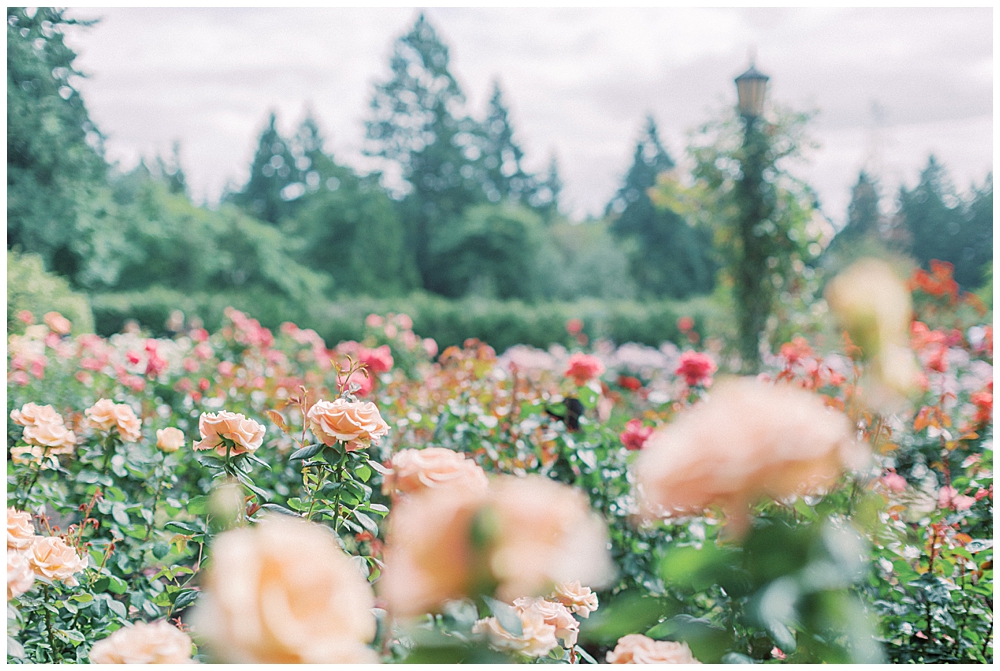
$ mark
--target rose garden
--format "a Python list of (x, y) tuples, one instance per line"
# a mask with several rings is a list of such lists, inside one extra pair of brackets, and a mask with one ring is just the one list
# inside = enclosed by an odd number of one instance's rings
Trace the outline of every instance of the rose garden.
[(899, 281), (884, 264), (862, 261), (828, 286), (827, 338), (796, 336), (767, 355), (759, 376), (734, 376), (713, 337), (700, 339), (695, 321), (683, 317), (684, 347), (589, 342), (578, 319), (567, 324), (576, 349), (513, 347), (500, 356), (486, 343), (472, 340), (440, 351), (403, 314), (369, 315), (364, 339), (328, 346), (316, 333), (287, 322), (274, 333), (235, 309), (216, 333), (189, 327), (172, 339), (152, 339), (131, 328), (109, 338), (71, 334), (63, 315), (21, 313), (25, 332), (8, 340), (8, 662), (498, 662), (627, 663), (988, 661), (992, 659), (992, 327), (983, 304), (957, 289), (944, 264)]

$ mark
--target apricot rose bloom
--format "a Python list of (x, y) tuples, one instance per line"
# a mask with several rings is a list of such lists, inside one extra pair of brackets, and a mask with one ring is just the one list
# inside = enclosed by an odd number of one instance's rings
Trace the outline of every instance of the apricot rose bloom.
[(229, 663), (376, 663), (378, 655), (366, 645), (376, 636), (373, 590), (327, 528), (304, 521), (278, 515), (268, 517), (253, 527), (233, 529), (216, 536), (212, 550), (213, 562), (204, 581), (204, 588), (192, 621), (215, 659)]
[(33, 571), (26, 555), (19, 551), (7, 549), (7, 601), (19, 597), (31, 589), (35, 579)]
[(862, 467), (868, 457), (867, 447), (855, 442), (850, 421), (840, 412), (827, 408), (820, 396), (795, 387), (765, 383), (752, 378), (728, 379), (717, 385), (708, 400), (684, 412), (675, 421), (651, 435), (634, 466), (640, 500), (646, 517), (665, 517), (673, 513), (697, 513), (716, 503), (726, 511), (737, 535), (746, 529), (748, 507), (763, 497), (779, 499), (795, 494), (813, 493), (833, 483), (846, 469)]
[(583, 587), (579, 580), (570, 582), (557, 584), (550, 598), (560, 602), (575, 614), (585, 618), (589, 618), (589, 614), (596, 611), (599, 605), (597, 595), (588, 587)]
[(13, 410), (10, 414), (12, 420), (25, 428), (22, 437), (25, 442), (36, 447), (48, 448), (48, 454), (61, 454), (72, 453), (75, 447), (76, 437), (74, 433), (65, 426), (63, 418), (49, 405), (40, 406), (33, 403), (27, 403), (19, 410)]
[[(564, 624), (567, 617), (578, 627), (578, 623), (561, 604), (546, 602), (542, 599), (524, 598), (515, 602), (514, 608), (520, 620), (522, 631), (521, 635), (517, 636), (506, 630), (496, 617), (488, 617), (477, 621), (473, 627), (473, 633), (486, 634), (492, 648), (519, 652), (530, 657), (542, 657), (559, 645), (558, 634), (559, 626)], [(575, 642), (576, 630), (571, 636)], [(564, 629), (564, 636), (569, 636)]]
[(607, 663), (612, 664), (701, 664), (698, 660), (694, 658), (687, 644), (682, 642), (662, 641), (657, 641), (641, 634), (630, 634), (619, 639), (615, 648), (607, 654)]
[(254, 452), (261, 446), (265, 430), (264, 426), (253, 420), (249, 419), (242, 414), (225, 411), (221, 411), (217, 413), (203, 413), (199, 419), (199, 428), (201, 440), (193, 445), (194, 450), (214, 450), (221, 456), (226, 456), (227, 452), (226, 440), (231, 441), (233, 447), (229, 448), (229, 455), (234, 456), (249, 452)]
[(347, 401), (341, 397), (331, 402), (322, 400), (313, 405), (307, 414), (310, 429), (317, 439), (330, 447), (339, 441), (347, 444), (349, 451), (359, 449), (388, 434), (389, 426), (382, 418), (376, 405), (370, 402)]
[(549, 593), (556, 583), (577, 580), (600, 586), (614, 573), (607, 550), (607, 534), (603, 521), (591, 511), (584, 494), (575, 489), (540, 476), (502, 476), (491, 481), (486, 491), (455, 487), (422, 490), (400, 501), (389, 516), (389, 529), (381, 591), (393, 613), (403, 617), (429, 612), (445, 601), (494, 591), (499, 599), (510, 602), (519, 597)]
[(422, 449), (406, 449), (394, 454), (391, 464), (392, 473), (385, 477), (383, 488), (386, 493), (395, 492), (406, 494), (412, 494), (424, 489), (431, 489), (448, 486), (459, 486), (485, 491), (489, 482), (485, 471), (471, 459), (467, 458), (463, 453), (440, 447), (430, 447)]
[(514, 600), (514, 607), (520, 612), (533, 610), (541, 614), (545, 622), (554, 627), (554, 634), (563, 647), (570, 648), (576, 644), (579, 632), (579, 623), (568, 608), (563, 604), (556, 601), (551, 601), (541, 597), (522, 597)]
[(156, 430), (157, 442), (157, 447), (164, 452), (172, 453), (176, 451), (184, 444), (185, 440), (184, 434), (179, 428), (172, 427)]
[(141, 436), (141, 423), (130, 406), (126, 404), (117, 404), (109, 399), (100, 399), (95, 405), (84, 412), (91, 426), (103, 431), (110, 431), (113, 427), (117, 429), (123, 441), (128, 442), (137, 442)]
[(7, 548), (17, 550), (25, 550), (38, 538), (35, 533), (32, 521), (32, 513), (24, 511), (19, 511), (12, 507), (7, 507)]
[(66, 543), (61, 537), (39, 537), (30, 547), (27, 553), (29, 561), (36, 575), (53, 581), (58, 580), (63, 582), (68, 586), (74, 587), (79, 585), (74, 575), (86, 569), (88, 563), (86, 556), (80, 557), (74, 548)]
[(109, 636), (95, 643), (89, 654), (89, 661), (94, 664), (179, 664), (192, 663), (192, 640), (188, 635), (166, 621), (161, 620), (153, 623), (138, 622), (126, 625)]

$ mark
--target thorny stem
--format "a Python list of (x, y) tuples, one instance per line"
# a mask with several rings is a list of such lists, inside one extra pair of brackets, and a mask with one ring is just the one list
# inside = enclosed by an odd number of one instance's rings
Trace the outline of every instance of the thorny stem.
[(165, 456), (161, 452), (160, 458), (154, 470), (154, 476), (157, 481), (157, 487), (154, 496), (153, 503), (151, 507), (151, 514), (150, 519), (147, 523), (146, 527), (146, 531), (143, 541), (148, 540), (151, 534), (154, 520), (157, 509), (165, 475), (160, 467), (165, 462)]
[(55, 641), (51, 618), (51, 611), (47, 608), (49, 601), (49, 585), (43, 584), (44, 601), (46, 606), (44, 609), (45, 613), (45, 620), (48, 639), (50, 649), (51, 661), (56, 662), (62, 662), (61, 657), (56, 650)]
[(314, 508), (318, 497), (319, 491), (325, 482), (329, 472), (327, 468), (321, 466), (315, 486), (311, 492), (310, 506), (307, 513), (306, 519), (311, 521)]
[[(340, 518), (340, 501), (343, 487), (338, 487), (333, 507), (334, 519), (334, 531), (339, 534)], [(342, 483), (343, 471), (347, 456), (346, 444), (344, 447), (344, 451), (337, 466), (337, 470), (335, 475), (335, 479), (338, 484)]]

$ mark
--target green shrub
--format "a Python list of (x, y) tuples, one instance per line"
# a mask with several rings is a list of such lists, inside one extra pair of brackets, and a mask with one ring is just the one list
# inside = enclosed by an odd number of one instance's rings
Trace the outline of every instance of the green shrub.
[(94, 322), (90, 304), (86, 296), (73, 291), (66, 279), (46, 271), (41, 256), (33, 253), (21, 254), (17, 251), (7, 250), (7, 314), (8, 334), (22, 333), (26, 325), (17, 316), (23, 310), (31, 311), (38, 322), (46, 312), (55, 311), (60, 313), (72, 322), (74, 333), (93, 332)]

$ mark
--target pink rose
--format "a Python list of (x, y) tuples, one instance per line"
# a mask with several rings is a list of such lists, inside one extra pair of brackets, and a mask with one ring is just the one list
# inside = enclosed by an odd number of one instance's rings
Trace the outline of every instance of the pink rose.
[[(219, 456), (225, 456), (228, 449), (231, 456), (255, 451), (261, 446), (265, 430), (261, 424), (240, 414), (227, 411), (221, 411), (217, 413), (205, 413), (200, 416), (199, 425), (201, 440), (193, 445), (193, 450), (215, 450)], [(226, 445), (227, 440), (231, 445)]]
[(653, 431), (653, 427), (644, 427), (640, 419), (632, 419), (627, 422), (625, 429), (619, 436), (626, 449), (633, 451), (641, 449)]
[(375, 374), (379, 374), (387, 372), (392, 368), (394, 362), (389, 345), (383, 345), (374, 349), (362, 348), (358, 355), (360, 362), (366, 365), (371, 373)]
[(185, 440), (184, 434), (181, 430), (174, 427), (168, 427), (156, 431), (157, 441), (157, 447), (164, 452), (175, 452), (184, 444)]
[(54, 332), (63, 335), (68, 334), (71, 330), (71, 321), (59, 313), (54, 311), (45, 314), (43, 318), (44, 323)]
[(567, 365), (565, 376), (573, 378), (577, 385), (583, 385), (588, 381), (598, 377), (605, 372), (605, 367), (601, 361), (592, 355), (577, 352), (570, 356)]
[(880, 481), (887, 490), (897, 493), (905, 491), (907, 484), (906, 478), (894, 472), (888, 472), (880, 478)]
[(706, 354), (692, 351), (686, 351), (681, 356), (675, 374), (683, 376), (688, 386), (692, 387), (698, 385), (707, 386), (711, 384), (712, 375), (716, 372), (717, 366), (710, 356)]
[(966, 495), (960, 495), (954, 487), (948, 486), (940, 488), (938, 503), (939, 507), (944, 508), (952, 508), (958, 511), (962, 511), (967, 510), (973, 506), (977, 499)]

